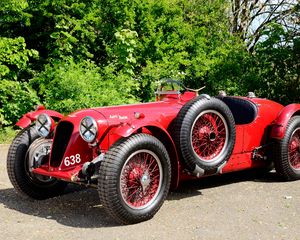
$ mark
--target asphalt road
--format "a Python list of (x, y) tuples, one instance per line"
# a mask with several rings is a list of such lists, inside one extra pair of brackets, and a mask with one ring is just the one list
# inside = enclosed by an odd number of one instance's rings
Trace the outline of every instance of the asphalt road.
[(171, 192), (163, 206), (153, 219), (139, 224), (127, 226), (119, 226), (112, 221), (99, 203), (96, 189), (86, 189), (75, 186), (70, 186), (65, 195), (44, 201), (35, 201), (25, 200), (16, 194), (9, 181), (6, 171), (6, 163), (7, 145), (0, 145), (0, 221), (1, 239), (6, 240), (15, 239), (41, 239), (45, 240), (52, 239), (86, 239), (90, 240), (97, 239), (200, 239), (277, 239), (300, 239), (300, 182), (281, 182), (273, 172), (266, 174), (262, 176), (248, 172), (243, 172), (189, 182), (184, 183), (176, 192)]

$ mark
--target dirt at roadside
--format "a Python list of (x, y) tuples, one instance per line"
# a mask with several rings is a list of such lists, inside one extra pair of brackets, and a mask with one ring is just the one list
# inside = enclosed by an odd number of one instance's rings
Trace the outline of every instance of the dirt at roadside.
[(6, 156), (9, 145), (0, 145), (0, 219), (1, 239), (7, 240), (14, 239), (46, 239), (98, 239), (192, 239), (277, 239), (300, 240), (299, 230), (300, 222), (300, 181), (294, 182), (281, 182), (274, 172), (260, 176), (249, 172), (243, 172), (216, 177), (212, 177), (192, 182), (186, 182), (175, 192), (171, 192), (163, 206), (153, 219), (139, 224), (127, 226), (118, 226), (106, 213), (99, 203), (96, 189), (86, 189), (75, 186), (70, 186), (65, 195), (51, 199), (40, 201), (25, 200), (16, 194), (9, 181), (6, 171)]

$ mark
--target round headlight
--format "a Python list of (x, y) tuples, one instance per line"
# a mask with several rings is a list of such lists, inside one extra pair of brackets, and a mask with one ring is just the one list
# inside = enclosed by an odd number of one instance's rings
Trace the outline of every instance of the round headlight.
[(37, 118), (36, 122), (35, 127), (38, 133), (41, 137), (47, 137), (49, 134), (51, 130), (51, 128), (52, 122), (50, 117), (46, 114), (40, 114)]
[(92, 142), (96, 139), (98, 131), (97, 123), (96, 122), (94, 118), (87, 116), (82, 119), (80, 123), (80, 127), (79, 131), (82, 138), (87, 142)]

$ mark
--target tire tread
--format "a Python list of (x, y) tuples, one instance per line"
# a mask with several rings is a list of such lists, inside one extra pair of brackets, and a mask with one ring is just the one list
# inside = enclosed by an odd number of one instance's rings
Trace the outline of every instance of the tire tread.
[(121, 196), (117, 193), (119, 174), (119, 172), (122, 167), (124, 163), (124, 159), (122, 159), (122, 156), (125, 156), (127, 152), (134, 148), (138, 144), (142, 142), (148, 141), (149, 144), (152, 144), (158, 148), (161, 152), (168, 163), (167, 164), (168, 168), (167, 171), (169, 175), (168, 178), (167, 185), (164, 190), (162, 199), (165, 200), (169, 190), (170, 182), (171, 166), (167, 151), (160, 141), (154, 137), (147, 134), (137, 134), (128, 138), (124, 138), (119, 141), (112, 146), (108, 151), (105, 156), (104, 160), (101, 164), (99, 172), (98, 186), (98, 190), (100, 201), (108, 213), (117, 221), (122, 224), (129, 224), (136, 223), (147, 220), (153, 217), (159, 209), (163, 203), (163, 200), (156, 206), (153, 211), (142, 213), (144, 214), (132, 214), (126, 210), (121, 203)]

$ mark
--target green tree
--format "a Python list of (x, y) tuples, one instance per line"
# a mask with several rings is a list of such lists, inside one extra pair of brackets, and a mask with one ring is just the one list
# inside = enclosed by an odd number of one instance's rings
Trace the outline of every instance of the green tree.
[[(198, 87), (202, 85), (212, 85), (207, 75), (221, 59), (229, 53), (232, 45), (235, 45), (236, 38), (230, 35), (229, 30), (229, 22), (226, 16), (227, 2), (222, 0), (212, 1), (206, 1), (202, 0), (194, 1), (174, 0), (152, 1), (147, 0), (139, 1), (107, 1), (105, 0), (100, 2), (104, 19), (114, 19), (111, 21), (107, 21), (103, 26), (103, 30), (106, 47), (110, 51), (109, 57), (117, 56), (123, 52), (113, 52), (115, 44), (118, 44), (114, 38), (114, 33), (128, 29), (137, 33), (137, 37), (136, 41), (137, 47), (133, 51), (135, 57), (134, 72), (140, 87), (135, 93), (144, 101), (148, 101), (153, 95), (153, 87), (156, 80), (165, 77), (170, 77), (183, 80), (185, 84), (194, 87)], [(125, 58), (119, 56), (120, 59)]]
[(10, 38), (0, 37), (0, 79), (18, 80), (22, 82), (22, 73), (27, 70), (27, 65), (31, 57), (32, 58), (37, 58), (39, 53), (35, 50), (26, 48), (26, 44), (24, 38), (20, 37), (14, 38)]
[(273, 99), (285, 104), (293, 102), (299, 102), (300, 64), (300, 36), (291, 31), (276, 23), (273, 23), (268, 25), (261, 34), (265, 40), (257, 43), (255, 48), (255, 52), (251, 53), (247, 51), (244, 45), (241, 45), (241, 49), (234, 49), (223, 61), (218, 64), (214, 70), (210, 72), (209, 76), (214, 83), (215, 94), (219, 90), (227, 90), (228, 94), (233, 94), (245, 95), (249, 91), (254, 91), (258, 96)]
[(0, 89), (0, 127), (7, 126), (14, 124), (23, 114), (33, 109), (39, 102), (39, 100), (34, 90), (29, 87), (27, 83), (7, 80), (1, 80)]
[(33, 88), (37, 89), (40, 97), (46, 106), (64, 113), (68, 113), (76, 110), (82, 108), (110, 105), (113, 104), (132, 103), (136, 101), (136, 98), (131, 94), (130, 89), (134, 83), (127, 75), (116, 75), (113, 67), (109, 66), (102, 68), (97, 67), (95, 63), (86, 60), (77, 63), (71, 58), (69, 58), (46, 65), (45, 70), (30, 82)]
[[(26, 93), (34, 95), (32, 103), (40, 102), (49, 107), (67, 112), (83, 107), (108, 105), (139, 101), (148, 101), (152, 99), (157, 80), (165, 77), (179, 79), (187, 86), (197, 88), (206, 84), (206, 92), (213, 95), (222, 89), (231, 94), (245, 94), (249, 91), (256, 91), (259, 96), (272, 98), (283, 102), (298, 101), (297, 95), (299, 78), (299, 5), (294, 0), (287, 11), (279, 7), (286, 1), (281, 1), (276, 4), (269, 5), (269, 1), (263, 1), (263, 5), (250, 1), (208, 0), (163, 0), (159, 1), (147, 0), (18, 0), (3, 0), (0, 4), (0, 79), (6, 83), (0, 86), (2, 93), (10, 97), (9, 86), (19, 89), (21, 95)], [(251, 16), (257, 16), (256, 8), (266, 6), (261, 11), (276, 10), (259, 31), (259, 40), (252, 44), (253, 48), (249, 52), (250, 39), (247, 30), (251, 24)], [(17, 118), (2, 111), (2, 120), (8, 124), (15, 122)], [(2, 97), (0, 104), (0, 109), (4, 109), (8, 97)], [(243, 11), (244, 6), (253, 6), (252, 11)], [(17, 114), (23, 113), (33, 104), (29, 105)], [(284, 17), (280, 18), (280, 11), (284, 11)], [(285, 20), (287, 24), (282, 23), (278, 19)]]
[(259, 90), (263, 96), (275, 99), (286, 104), (293, 102), (299, 102), (300, 82), (300, 32), (295, 35), (294, 31), (290, 31), (279, 24), (275, 23), (268, 26), (263, 33), (266, 39), (266, 40), (257, 44), (255, 57), (259, 60), (259, 66), (261, 70), (261, 78)]

